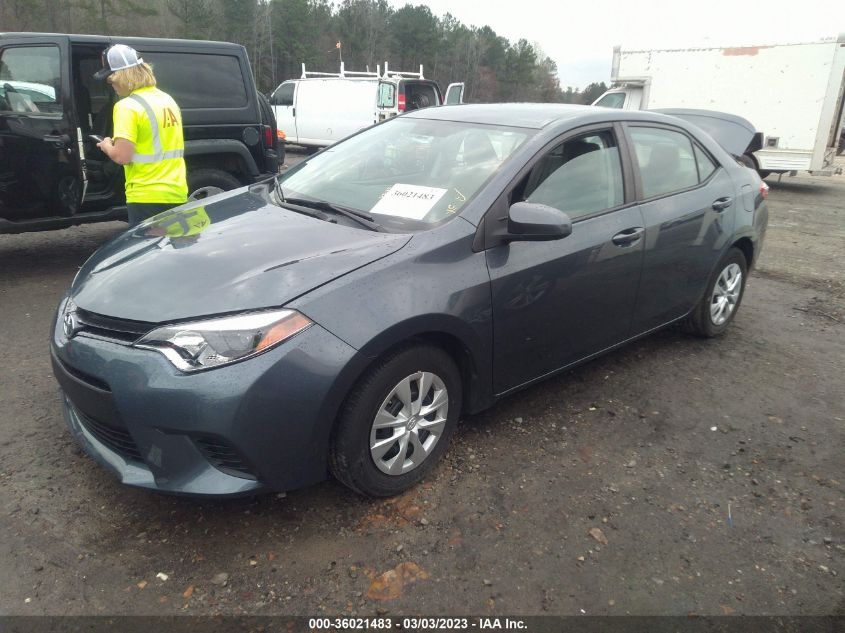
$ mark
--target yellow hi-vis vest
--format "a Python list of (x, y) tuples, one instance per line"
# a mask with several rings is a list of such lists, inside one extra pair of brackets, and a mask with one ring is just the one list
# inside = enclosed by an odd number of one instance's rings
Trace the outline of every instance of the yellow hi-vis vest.
[(181, 110), (169, 95), (153, 87), (145, 87), (135, 91), (114, 106), (114, 139), (122, 138), (133, 143), (136, 148), (132, 161), (124, 166), (125, 172), (126, 199), (128, 203), (184, 203), (187, 198), (187, 187)]

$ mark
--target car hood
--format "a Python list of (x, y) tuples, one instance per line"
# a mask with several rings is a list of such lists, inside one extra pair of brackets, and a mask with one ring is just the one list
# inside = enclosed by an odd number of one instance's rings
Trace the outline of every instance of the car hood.
[(746, 119), (736, 115), (716, 111), (692, 109), (654, 109), (653, 112), (674, 116), (694, 125), (708, 134), (731, 155), (738, 156), (761, 149), (762, 145), (762, 134), (757, 132), (753, 124)]
[(269, 202), (264, 185), (223, 194), (203, 203), (193, 202), (153, 218), (124, 233), (101, 248), (85, 263), (73, 283), (70, 295), (79, 309), (117, 318), (154, 323), (170, 322), (203, 316), (281, 306), (319, 286), (401, 249), (411, 236), (375, 232), (327, 222), (281, 208)]

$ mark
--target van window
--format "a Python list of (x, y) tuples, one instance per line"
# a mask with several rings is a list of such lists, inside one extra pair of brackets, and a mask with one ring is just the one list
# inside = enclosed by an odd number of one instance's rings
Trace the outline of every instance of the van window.
[(244, 79), (238, 58), (234, 56), (210, 54), (150, 52), (142, 52), (144, 60), (153, 66), (159, 88), (170, 94), (181, 108), (236, 108), (245, 107), (248, 103), (246, 88), (249, 83)]
[(36, 113), (40, 112), (61, 113), (60, 95), (61, 91), (60, 52), (57, 46), (32, 46), (5, 48), (0, 55), (0, 110)]
[(378, 107), (383, 108), (391, 108), (395, 106), (395, 85), (391, 83), (381, 82), (379, 86), (379, 90)]
[(292, 106), (294, 97), (295, 83), (291, 82), (286, 82), (279, 86), (273, 95), (271, 101), (272, 105), (281, 106)]

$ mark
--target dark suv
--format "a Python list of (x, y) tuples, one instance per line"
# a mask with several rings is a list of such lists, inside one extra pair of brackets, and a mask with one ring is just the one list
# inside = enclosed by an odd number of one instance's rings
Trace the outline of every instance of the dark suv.
[(0, 33), (0, 234), (60, 228), (76, 224), (125, 218), (123, 169), (106, 158), (89, 135), (112, 136), (114, 93), (105, 82), (94, 80), (93, 75), (101, 66), (101, 52), (113, 43), (129, 44), (153, 67), (160, 88), (172, 95), (182, 109), (189, 194), (195, 199), (274, 176), (283, 158), (276, 136), (276, 123), (271, 109), (257, 92), (244, 46), (222, 42), (28, 33)]

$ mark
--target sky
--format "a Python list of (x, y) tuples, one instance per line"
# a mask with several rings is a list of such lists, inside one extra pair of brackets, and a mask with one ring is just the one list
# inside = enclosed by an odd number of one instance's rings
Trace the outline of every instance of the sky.
[(442, 16), (448, 12), (468, 26), (489, 26), (498, 34), (516, 43), (521, 37), (538, 46), (557, 63), (560, 85), (582, 89), (591, 82), (609, 81), (613, 47), (641, 49), (755, 45), (812, 41), (845, 33), (845, 0), (769, 0), (762, 2), (744, 0), (674, 0), (496, 0), (388, 0), (395, 8), (408, 4), (427, 4), (435, 15)]

